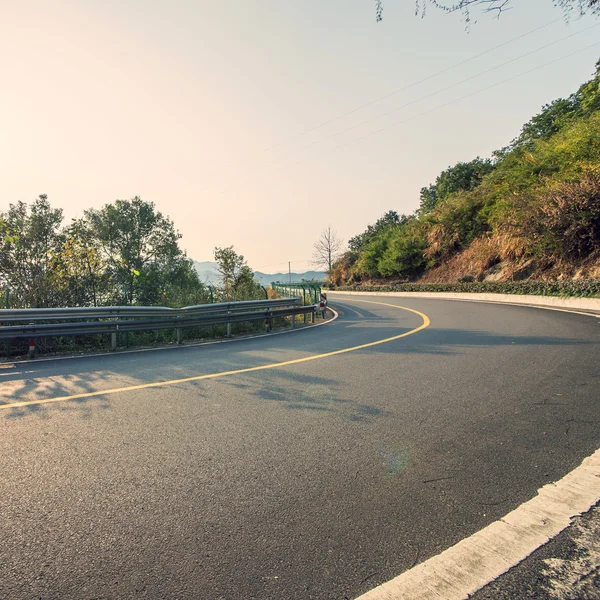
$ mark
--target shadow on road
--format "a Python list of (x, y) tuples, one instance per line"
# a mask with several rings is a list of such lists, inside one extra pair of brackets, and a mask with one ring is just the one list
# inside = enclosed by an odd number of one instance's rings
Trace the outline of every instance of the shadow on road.
[(316, 411), (341, 415), (348, 420), (369, 424), (376, 418), (388, 416), (388, 412), (368, 404), (363, 404), (341, 397), (340, 392), (341, 387), (338, 380), (303, 374), (283, 369), (269, 372), (267, 377), (248, 377), (240, 381), (236, 379), (222, 379), (223, 383), (237, 390), (241, 390), (263, 402), (274, 402), (289, 410), (308, 411)]
[[(95, 410), (105, 411), (111, 408), (110, 396), (97, 395), (57, 403), (37, 404), (3, 409), (2, 405), (28, 400), (40, 400), (96, 392), (106, 389), (195, 376), (205, 373), (231, 371), (264, 364), (281, 360), (292, 351), (298, 356), (307, 356), (360, 344), (370, 340), (356, 333), (364, 328), (373, 330), (372, 341), (408, 332), (406, 311), (398, 311), (398, 319), (383, 317), (361, 307), (340, 307), (341, 318), (334, 324), (335, 335), (323, 337), (321, 327), (291, 336), (275, 336), (268, 339), (268, 346), (258, 345), (251, 339), (234, 344), (188, 347), (144, 353), (118, 354), (69, 360), (19, 364), (0, 364), (0, 418), (18, 418), (33, 414), (47, 418), (52, 411), (76, 412), (83, 418), (90, 418)], [(342, 413), (348, 419), (366, 423), (385, 414), (372, 405), (353, 403), (338, 396), (336, 380), (303, 375), (291, 366), (262, 373), (261, 377), (231, 376), (222, 380), (238, 390), (244, 390), (263, 401), (276, 403), (290, 410)], [(453, 355), (474, 347), (543, 346), (580, 346), (596, 342), (563, 337), (524, 335), (511, 335), (493, 331), (437, 328), (433, 325), (418, 334), (356, 351), (360, 353), (382, 352), (396, 354)], [(286, 380), (284, 385), (269, 387), (267, 372)], [(200, 396), (203, 381), (181, 384), (195, 386)]]

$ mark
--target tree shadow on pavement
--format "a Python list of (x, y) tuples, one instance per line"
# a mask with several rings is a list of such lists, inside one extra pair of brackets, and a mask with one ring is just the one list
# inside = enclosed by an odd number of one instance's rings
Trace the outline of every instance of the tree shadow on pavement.
[[(271, 363), (283, 360), (286, 352), (304, 353), (308, 356), (328, 351), (323, 345), (316, 349), (314, 341), (320, 327), (294, 337), (278, 336), (271, 338), (268, 346), (254, 344), (252, 339), (236, 345), (203, 346), (152, 352), (153, 361), (140, 361), (140, 354), (119, 355), (69, 361), (68, 373), (57, 374), (54, 362), (0, 365), (0, 418), (18, 418), (33, 414), (46, 419), (51, 411), (76, 412), (83, 418), (90, 418), (95, 410), (108, 410), (111, 406), (110, 397), (102, 395), (101, 390), (202, 375), (201, 365), (207, 369), (206, 373), (230, 371)], [(260, 377), (227, 376), (222, 380), (242, 390), (244, 385), (250, 393), (264, 401), (277, 403), (291, 410), (316, 411), (326, 413), (337, 412), (354, 421), (368, 422), (385, 414), (369, 404), (358, 405), (339, 396), (339, 382), (300, 374), (299, 369), (283, 367), (267, 371), (258, 371)], [(594, 341), (552, 336), (514, 335), (482, 330), (445, 329), (430, 327), (412, 335), (359, 350), (355, 354), (378, 352), (402, 355), (449, 355), (464, 353), (470, 348), (524, 346), (570, 346), (595, 345)], [(353, 335), (347, 335), (358, 326), (373, 327), (364, 320), (373, 318), (373, 322), (389, 321), (360, 308), (353, 309), (358, 316), (345, 318), (336, 325), (341, 335), (329, 337), (325, 340), (333, 343), (332, 350), (352, 346)], [(31, 400), (41, 400), (94, 392), (94, 396), (61, 402), (6, 408), (1, 406)], [(375, 340), (400, 334), (408, 330), (401, 321), (393, 321), (396, 326), (374, 337)], [(286, 380), (286, 386), (268, 386), (268, 372)], [(203, 361), (203, 356), (210, 356), (213, 366)], [(198, 381), (198, 394), (202, 393), (202, 381)], [(319, 342), (323, 342), (323, 336), (318, 336)]]
[(373, 350), (383, 352), (389, 352), (401, 354), (434, 354), (447, 355), (460, 353), (462, 349), (488, 347), (531, 346), (565, 346), (598, 345), (595, 341), (573, 338), (546, 336), (520, 335), (511, 335), (480, 330), (442, 329), (436, 328), (428, 328), (413, 335), (390, 342), (366, 348), (365, 352)]
[(355, 402), (340, 396), (340, 382), (334, 379), (330, 379), (297, 373), (286, 369), (277, 369), (259, 378), (255, 377), (245, 377), (243, 381), (230, 380), (224, 379), (224, 383), (236, 389), (242, 390), (262, 402), (274, 402), (286, 409), (298, 411), (315, 411), (340, 415), (344, 418), (354, 422), (371, 423), (374, 419), (389, 416), (389, 412), (372, 405)]

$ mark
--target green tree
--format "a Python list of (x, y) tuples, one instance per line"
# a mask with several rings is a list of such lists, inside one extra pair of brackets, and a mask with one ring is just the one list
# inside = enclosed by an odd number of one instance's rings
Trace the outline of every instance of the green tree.
[(541, 112), (530, 119), (523, 127), (519, 136), (508, 146), (495, 154), (498, 159), (510, 152), (517, 149), (531, 149), (534, 142), (540, 139), (547, 139), (556, 134), (563, 129), (570, 126), (574, 121), (591, 115), (600, 109), (600, 62), (598, 60), (593, 78), (589, 81), (581, 85), (578, 91), (566, 98), (560, 98), (544, 106)]
[(482, 159), (478, 157), (470, 162), (459, 162), (455, 165), (443, 171), (436, 179), (435, 183), (426, 188), (421, 188), (419, 213), (423, 215), (427, 214), (433, 210), (437, 205), (451, 195), (463, 191), (469, 191), (475, 189), (481, 182), (484, 176), (491, 172), (494, 168), (492, 161), (489, 159)]
[(253, 272), (246, 263), (244, 256), (237, 253), (233, 246), (223, 248), (215, 247), (214, 254), (214, 258), (218, 265), (217, 269), (220, 275), (221, 283), (219, 294), (222, 300), (244, 300), (257, 299), (261, 297), (261, 287), (255, 279)]
[(109, 278), (106, 259), (102, 257), (98, 249), (94, 244), (91, 230), (88, 223), (83, 219), (74, 220), (63, 234), (64, 240), (51, 261), (51, 266), (56, 286), (61, 295), (63, 305), (71, 306), (96, 306), (103, 303), (110, 297)]
[(48, 307), (60, 305), (60, 299), (53, 281), (51, 266), (53, 257), (61, 243), (60, 226), (63, 218), (62, 210), (52, 208), (46, 195), (40, 195), (29, 207), (24, 201), (9, 205), (8, 211), (0, 215), (4, 225), (0, 230), (0, 280), (4, 287), (9, 287), (13, 298), (21, 307)]
[(436, 207), (438, 200), (437, 188), (436, 184), (431, 184), (427, 187), (421, 188), (420, 195), (420, 203), (419, 212), (424, 215), (429, 213)]
[(350, 239), (348, 243), (349, 249), (353, 252), (358, 252), (365, 248), (368, 243), (375, 237), (382, 232), (394, 226), (405, 222), (407, 218), (405, 215), (400, 215), (394, 210), (388, 211), (372, 225), (368, 225), (366, 230), (362, 233), (357, 235)]
[(427, 247), (427, 241), (423, 234), (421, 225), (414, 218), (404, 224), (392, 230), (389, 239), (387, 246), (378, 263), (378, 271), (380, 276), (387, 277), (401, 277), (407, 279), (414, 279), (421, 275), (428, 265), (428, 261), (424, 254)]
[(172, 263), (172, 269), (169, 274), (163, 287), (163, 299), (160, 303), (172, 307), (182, 307), (200, 304), (204, 304), (209, 302), (209, 293), (208, 289), (200, 280), (198, 274), (193, 265), (193, 261), (184, 256)]
[(135, 197), (130, 200), (118, 200), (97, 210), (89, 210), (84, 213), (94, 243), (106, 262), (108, 274), (114, 290), (112, 301), (117, 304), (155, 304), (163, 301), (165, 288), (171, 275), (185, 258), (183, 251), (179, 248), (178, 240), (182, 237), (176, 230), (171, 220), (156, 209), (153, 203)]

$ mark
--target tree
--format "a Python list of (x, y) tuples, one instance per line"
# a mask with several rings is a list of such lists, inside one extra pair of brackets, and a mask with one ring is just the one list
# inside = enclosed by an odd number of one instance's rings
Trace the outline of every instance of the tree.
[(314, 245), (313, 259), (312, 261), (315, 266), (326, 269), (328, 273), (332, 273), (333, 264), (338, 257), (343, 245), (342, 241), (337, 234), (329, 225), (321, 234), (319, 238)]
[(51, 265), (53, 256), (61, 244), (60, 227), (63, 217), (62, 210), (52, 208), (46, 195), (40, 195), (30, 207), (22, 201), (10, 205), (8, 211), (0, 216), (4, 224), (0, 231), (0, 282), (11, 289), (11, 293), (19, 305), (25, 307), (40, 307), (55, 306), (60, 303), (54, 283)]
[(349, 240), (348, 245), (351, 251), (358, 252), (362, 250), (369, 242), (374, 237), (382, 231), (406, 221), (407, 217), (404, 215), (399, 215), (394, 209), (386, 212), (383, 216), (378, 219), (374, 225), (368, 225), (366, 230), (361, 234), (355, 236)]
[(224, 300), (235, 300), (254, 299), (260, 296), (260, 286), (254, 278), (254, 273), (246, 263), (244, 256), (237, 253), (233, 246), (223, 248), (215, 247), (214, 254), (215, 261), (218, 263), (217, 269), (220, 275), (221, 281), (221, 294)]
[[(440, 0), (415, 0), (415, 13), (424, 16), (428, 5), (446, 12), (454, 12), (459, 11), (463, 13), (466, 21), (471, 22), (470, 10), (474, 7), (479, 7), (486, 13), (496, 14), (498, 16), (503, 12), (513, 7), (513, 1), (519, 0), (458, 0), (444, 2)], [(600, 14), (600, 0), (552, 0), (552, 4), (559, 6), (568, 14), (574, 10), (581, 15), (588, 13), (595, 14)], [(381, 21), (383, 17), (383, 0), (376, 0), (376, 20)]]
[(96, 306), (107, 298), (109, 291), (109, 276), (107, 270), (107, 263), (95, 245), (89, 225), (84, 219), (74, 220), (64, 233), (64, 240), (60, 248), (55, 254), (51, 262), (51, 266), (55, 282), (62, 298), (62, 303), (67, 306)]
[(494, 169), (493, 164), (490, 159), (482, 159), (478, 157), (471, 162), (459, 162), (455, 165), (443, 171), (436, 179), (436, 183), (421, 189), (419, 214), (424, 215), (430, 213), (439, 203), (452, 194), (464, 191), (470, 191), (476, 188), (481, 182), (483, 177)]
[(160, 303), (171, 275), (179, 266), (182, 260), (187, 260), (177, 241), (182, 237), (175, 229), (173, 222), (156, 209), (153, 203), (135, 197), (130, 200), (118, 200), (98, 210), (89, 210), (84, 213), (94, 244), (99, 250), (106, 261), (108, 273), (114, 287), (113, 302), (153, 304)]
[(574, 119), (589, 116), (600, 109), (600, 61), (597, 61), (594, 76), (591, 80), (581, 85), (577, 92), (573, 93), (567, 98), (560, 98), (544, 106), (541, 112), (533, 117), (523, 127), (519, 136), (507, 147), (496, 153), (496, 157), (500, 158), (512, 150), (523, 148), (531, 149), (535, 141), (539, 139), (547, 139), (572, 123)]
[(166, 275), (165, 280), (162, 286), (162, 296), (160, 299), (160, 304), (174, 307), (180, 307), (208, 303), (209, 299), (209, 293), (207, 288), (201, 281), (191, 259), (184, 255), (171, 262), (170, 269)]

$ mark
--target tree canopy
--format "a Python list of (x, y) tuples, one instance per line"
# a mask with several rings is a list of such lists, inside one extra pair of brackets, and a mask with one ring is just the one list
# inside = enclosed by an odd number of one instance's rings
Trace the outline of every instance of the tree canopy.
[(12, 305), (16, 307), (44, 307), (135, 304), (181, 306), (208, 301), (207, 289), (199, 280), (192, 263), (179, 246), (180, 237), (171, 220), (160, 213), (153, 204), (136, 197), (130, 200), (118, 200), (101, 208), (84, 211), (84, 217), (64, 226), (62, 210), (52, 208), (46, 195), (41, 195), (29, 205), (23, 202), (11, 203), (6, 213), (0, 213), (0, 289), (8, 290)]
[(253, 272), (247, 264), (243, 255), (237, 253), (233, 246), (222, 248), (216, 247), (214, 251), (214, 256), (221, 279), (220, 294), (220, 300), (233, 300), (256, 299), (264, 297), (260, 285), (256, 280)]
[(421, 214), (426, 214), (432, 211), (439, 202), (447, 198), (450, 194), (454, 194), (461, 191), (468, 191), (473, 189), (479, 185), (483, 177), (494, 169), (491, 159), (482, 159), (478, 157), (470, 162), (459, 162), (455, 165), (447, 168), (437, 177), (435, 183), (421, 189), (420, 196), (420, 206), (419, 210)]

